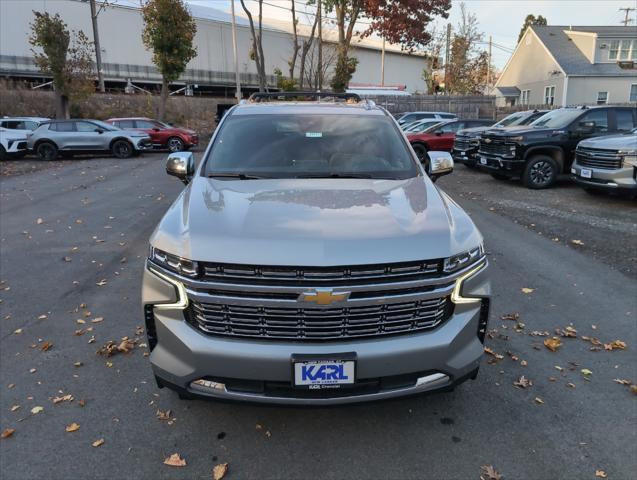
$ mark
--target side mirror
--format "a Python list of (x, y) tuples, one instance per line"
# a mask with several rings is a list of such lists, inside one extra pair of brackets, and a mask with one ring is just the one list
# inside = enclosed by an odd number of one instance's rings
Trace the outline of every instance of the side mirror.
[(192, 152), (176, 152), (170, 154), (167, 159), (166, 166), (166, 170), (167, 174), (179, 178), (184, 184), (188, 184), (194, 174), (195, 168), (194, 157)]
[(454, 162), (450, 153), (441, 151), (428, 151), (429, 161), (429, 168), (428, 174), (433, 181), (435, 181), (440, 177), (452, 173), (454, 166)]
[(160, 130), (158, 127), (154, 127), (153, 129), (152, 127), (152, 131), (157, 132), (161, 131)]
[(593, 121), (582, 121), (581, 123), (580, 121), (576, 130), (579, 133), (585, 133), (583, 134), (593, 133), (595, 129), (596, 123)]
[(437, 136), (441, 136), (443, 132), (441, 131), (436, 131), (435, 134)]
[(100, 134), (104, 133), (105, 130), (101, 128), (96, 128), (95, 131), (96, 133)]

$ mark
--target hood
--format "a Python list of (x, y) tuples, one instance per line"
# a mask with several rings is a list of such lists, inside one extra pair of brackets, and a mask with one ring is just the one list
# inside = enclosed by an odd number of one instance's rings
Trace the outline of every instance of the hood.
[(634, 134), (629, 133), (625, 134), (622, 134), (598, 137), (587, 139), (580, 142), (578, 146), (603, 149), (616, 150), (633, 150), (637, 148), (637, 138)]
[(528, 135), (532, 137), (544, 137), (553, 135), (555, 133), (562, 132), (562, 129), (550, 128), (536, 128), (525, 125), (521, 126), (513, 126), (501, 128), (497, 128), (489, 127), (488, 131), (484, 132), (483, 136), (500, 137), (512, 137), (524, 135)]
[(481, 127), (474, 127), (460, 130), (456, 135), (457, 136), (459, 135), (471, 137), (476, 137), (480, 135), (482, 133), (495, 127), (491, 126), (483, 126)]
[(321, 266), (374, 264), (442, 258), (473, 248), (481, 242), (482, 238), (469, 217), (459, 206), (436, 188), (426, 176), (403, 180), (335, 179), (224, 180), (196, 177), (184, 190), (166, 213), (151, 238), (151, 245), (170, 253), (195, 260), (212, 262), (290, 266)]

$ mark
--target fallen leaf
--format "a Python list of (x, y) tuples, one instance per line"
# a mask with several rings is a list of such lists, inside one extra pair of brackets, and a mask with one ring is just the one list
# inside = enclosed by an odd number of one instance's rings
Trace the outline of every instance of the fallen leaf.
[(22, 333), (22, 329), (20, 328), (18, 329), (16, 329), (13, 333), (17, 335), (17, 334), (21, 334)]
[(8, 428), (4, 430), (3, 430), (1, 434), (0, 433), (0, 438), (5, 439), (10, 437), (14, 434), (15, 430), (16, 429)]
[(581, 372), (583, 375), (588, 376), (592, 375), (593, 372), (591, 370), (587, 369), (582, 369)]
[(33, 374), (34, 373), (38, 370), (35, 368), (31, 368), (29, 371), (29, 373)]
[(481, 477), (480, 475), (481, 480), (501, 480), (502, 478), (501, 474), (500, 473), (496, 471), (494, 467), (490, 465), (485, 465), (481, 467)]
[(567, 383), (567, 386), (571, 388), (576, 388), (576, 385), (572, 383)]
[(106, 441), (102, 438), (93, 442), (92, 445), (94, 447), (98, 447), (104, 444), (105, 442)]
[(69, 433), (77, 431), (80, 427), (80, 425), (74, 422), (73, 423), (69, 425), (65, 428), (66, 432), (70, 432)]
[(629, 381), (624, 379), (614, 379), (613, 381), (622, 385), (630, 385), (632, 382)]
[(47, 341), (43, 343), (40, 348), (41, 351), (45, 352), (51, 349), (53, 345), (51, 342)]
[(535, 399), (534, 399), (536, 403), (540, 404), (544, 404), (544, 401), (539, 397), (535, 397)]
[(71, 394), (67, 394), (65, 395), (53, 398), (53, 403), (56, 404), (67, 401), (69, 402), (73, 400), (74, 398)]
[(546, 348), (555, 353), (562, 344), (559, 338), (557, 337), (551, 337), (553, 338), (548, 338), (544, 340), (544, 344)]
[(607, 478), (607, 474), (602, 470), (596, 470), (595, 475), (596, 477), (601, 478)]
[(174, 453), (169, 457), (165, 459), (163, 463), (170, 466), (177, 467), (182, 467), (186, 466), (186, 462), (184, 458), (183, 460), (178, 453)]
[(521, 289), (522, 293), (527, 294), (533, 293), (535, 289), (531, 288), (529, 288), (525, 287)]
[(34, 415), (42, 412), (45, 409), (41, 406), (36, 406), (31, 409), (31, 413)]
[(105, 319), (102, 317), (97, 317), (93, 319), (90, 321), (93, 323), (99, 323), (103, 321)]
[(607, 350), (611, 351), (615, 349), (622, 349), (622, 350), (626, 348), (626, 343), (622, 341), (618, 340), (616, 340), (612, 342), (604, 345), (605, 350)]
[(79, 362), (75, 362), (74, 365), (75, 367), (79, 367), (83, 366), (83, 363), (78, 361)]
[(522, 374), (518, 380), (514, 382), (514, 386), (522, 388), (527, 388), (533, 385), (532, 381), (531, 381), (524, 376)]
[(637, 395), (637, 385), (631, 385), (630, 388), (632, 392), (633, 393)]
[(103, 279), (95, 284), (98, 286), (103, 286), (107, 284), (107, 283), (106, 279)]
[(37, 224), (39, 225), (43, 223), (44, 222), (42, 218), (37, 218), (36, 223)]
[(12, 412), (16, 411), (21, 408), (20, 405), (13, 405), (10, 410)]
[(37, 318), (39, 319), (37, 320), (42, 320), (48, 318), (47, 315), (43, 314), (41, 316), (40, 314)]
[(504, 320), (509, 320), (516, 321), (518, 320), (520, 316), (519, 313), (509, 313), (501, 316), (501, 319)]
[(213, 480), (221, 480), (225, 475), (228, 469), (228, 463), (222, 463), (224, 464), (219, 464), (214, 467), (213, 470)]
[(156, 415), (158, 419), (163, 420), (170, 420), (171, 412), (171, 410), (162, 411), (158, 409), (156, 412)]
[(582, 240), (575, 239), (570, 241), (572, 242), (571, 243), (575, 245), (582, 246), (584, 245), (584, 242), (580, 241)]

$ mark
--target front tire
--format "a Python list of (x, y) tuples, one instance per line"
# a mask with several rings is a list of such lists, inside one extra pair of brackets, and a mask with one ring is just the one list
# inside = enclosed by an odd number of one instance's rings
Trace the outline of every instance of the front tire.
[(113, 143), (111, 150), (113, 155), (118, 158), (123, 159), (128, 158), (132, 156), (134, 150), (132, 146), (129, 141), (123, 140), (118, 140)]
[(185, 145), (183, 141), (178, 137), (170, 137), (167, 142), (168, 150), (173, 153), (176, 152), (184, 151), (185, 149)]
[(56, 159), (58, 155), (58, 150), (56, 145), (50, 142), (42, 142), (37, 146), (36, 151), (38, 156), (41, 161), (52, 161)]
[(558, 166), (554, 159), (546, 155), (537, 155), (532, 157), (526, 166), (522, 177), (522, 181), (525, 186), (530, 189), (543, 189), (552, 186), (555, 182), (558, 172)]
[(429, 173), (429, 161), (428, 150), (426, 146), (422, 144), (413, 144), (412, 147), (418, 158), (423, 165), (427, 173)]

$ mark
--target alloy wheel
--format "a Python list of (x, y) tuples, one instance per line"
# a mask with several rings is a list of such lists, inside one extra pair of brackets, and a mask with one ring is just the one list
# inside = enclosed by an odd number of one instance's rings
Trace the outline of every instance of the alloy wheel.
[(538, 186), (546, 185), (550, 182), (553, 176), (553, 168), (551, 164), (545, 161), (537, 161), (531, 168), (529, 173), (532, 183)]
[(168, 142), (168, 148), (170, 152), (178, 152), (183, 150), (184, 145), (182, 140), (178, 138), (170, 138)]

